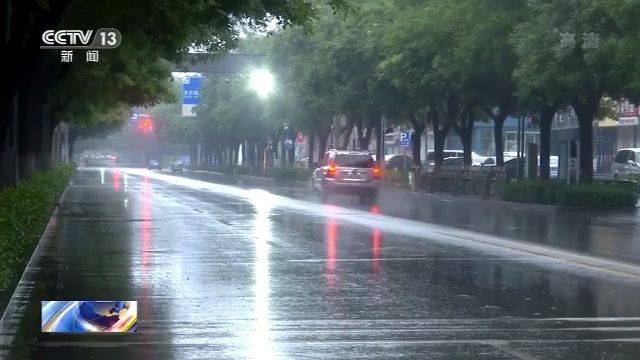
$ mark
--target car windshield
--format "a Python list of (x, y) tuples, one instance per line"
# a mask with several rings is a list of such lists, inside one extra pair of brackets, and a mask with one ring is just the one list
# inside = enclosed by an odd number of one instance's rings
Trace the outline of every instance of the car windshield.
[(335, 163), (337, 166), (348, 167), (353, 167), (366, 168), (373, 167), (375, 163), (373, 159), (370, 155), (358, 154), (337, 154), (335, 158)]

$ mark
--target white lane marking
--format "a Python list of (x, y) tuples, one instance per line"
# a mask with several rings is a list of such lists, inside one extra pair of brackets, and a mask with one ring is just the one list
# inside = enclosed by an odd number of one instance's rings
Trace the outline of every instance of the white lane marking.
[(580, 275), (586, 271), (600, 275), (604, 273), (640, 281), (640, 266), (589, 255), (580, 254), (569, 251), (531, 243), (527, 243), (509, 239), (446, 226), (406, 219), (349, 208), (310, 202), (273, 194), (263, 189), (243, 189), (238, 187), (157, 173), (144, 169), (135, 169), (125, 168), (120, 171), (194, 189), (204, 189), (223, 196), (245, 199), (254, 203), (268, 202), (270, 206), (296, 210), (304, 214), (336, 219), (341, 221), (387, 232), (425, 239), (434, 242), (468, 248), (508, 258), (517, 257), (528, 259), (523, 261), (549, 266), (560, 264), (567, 270), (572, 270)]

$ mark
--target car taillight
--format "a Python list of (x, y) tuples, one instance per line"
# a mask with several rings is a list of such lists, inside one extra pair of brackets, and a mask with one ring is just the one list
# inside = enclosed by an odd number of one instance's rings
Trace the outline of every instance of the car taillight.
[(327, 177), (331, 178), (335, 177), (336, 171), (336, 166), (332, 164), (328, 167), (326, 175)]
[(375, 165), (373, 168), (373, 174), (375, 179), (380, 179), (381, 177), (381, 170), (379, 166)]

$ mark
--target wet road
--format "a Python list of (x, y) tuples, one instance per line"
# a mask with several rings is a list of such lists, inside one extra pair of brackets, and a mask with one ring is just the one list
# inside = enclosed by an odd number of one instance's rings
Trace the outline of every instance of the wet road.
[[(321, 359), (371, 358), (514, 359), (640, 359), (640, 267), (554, 249), (462, 229), (455, 229), (379, 214), (384, 207), (353, 208), (285, 198), (264, 191), (225, 186), (141, 170), (94, 170), (80, 170), (23, 281), (0, 334), (0, 355), (11, 358), (66, 359), (256, 359), (300, 358)], [(138, 300), (140, 323), (136, 334), (92, 335), (39, 334), (39, 300)]]

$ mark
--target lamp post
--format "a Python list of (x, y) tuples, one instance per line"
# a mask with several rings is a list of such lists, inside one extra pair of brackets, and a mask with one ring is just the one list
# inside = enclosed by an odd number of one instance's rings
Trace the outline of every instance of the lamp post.
[[(268, 69), (255, 69), (249, 72), (248, 83), (249, 88), (255, 92), (259, 99), (264, 100), (275, 91), (275, 82), (273, 74)], [(266, 175), (267, 158), (267, 154), (270, 149), (268, 138), (263, 153), (263, 175)]]

